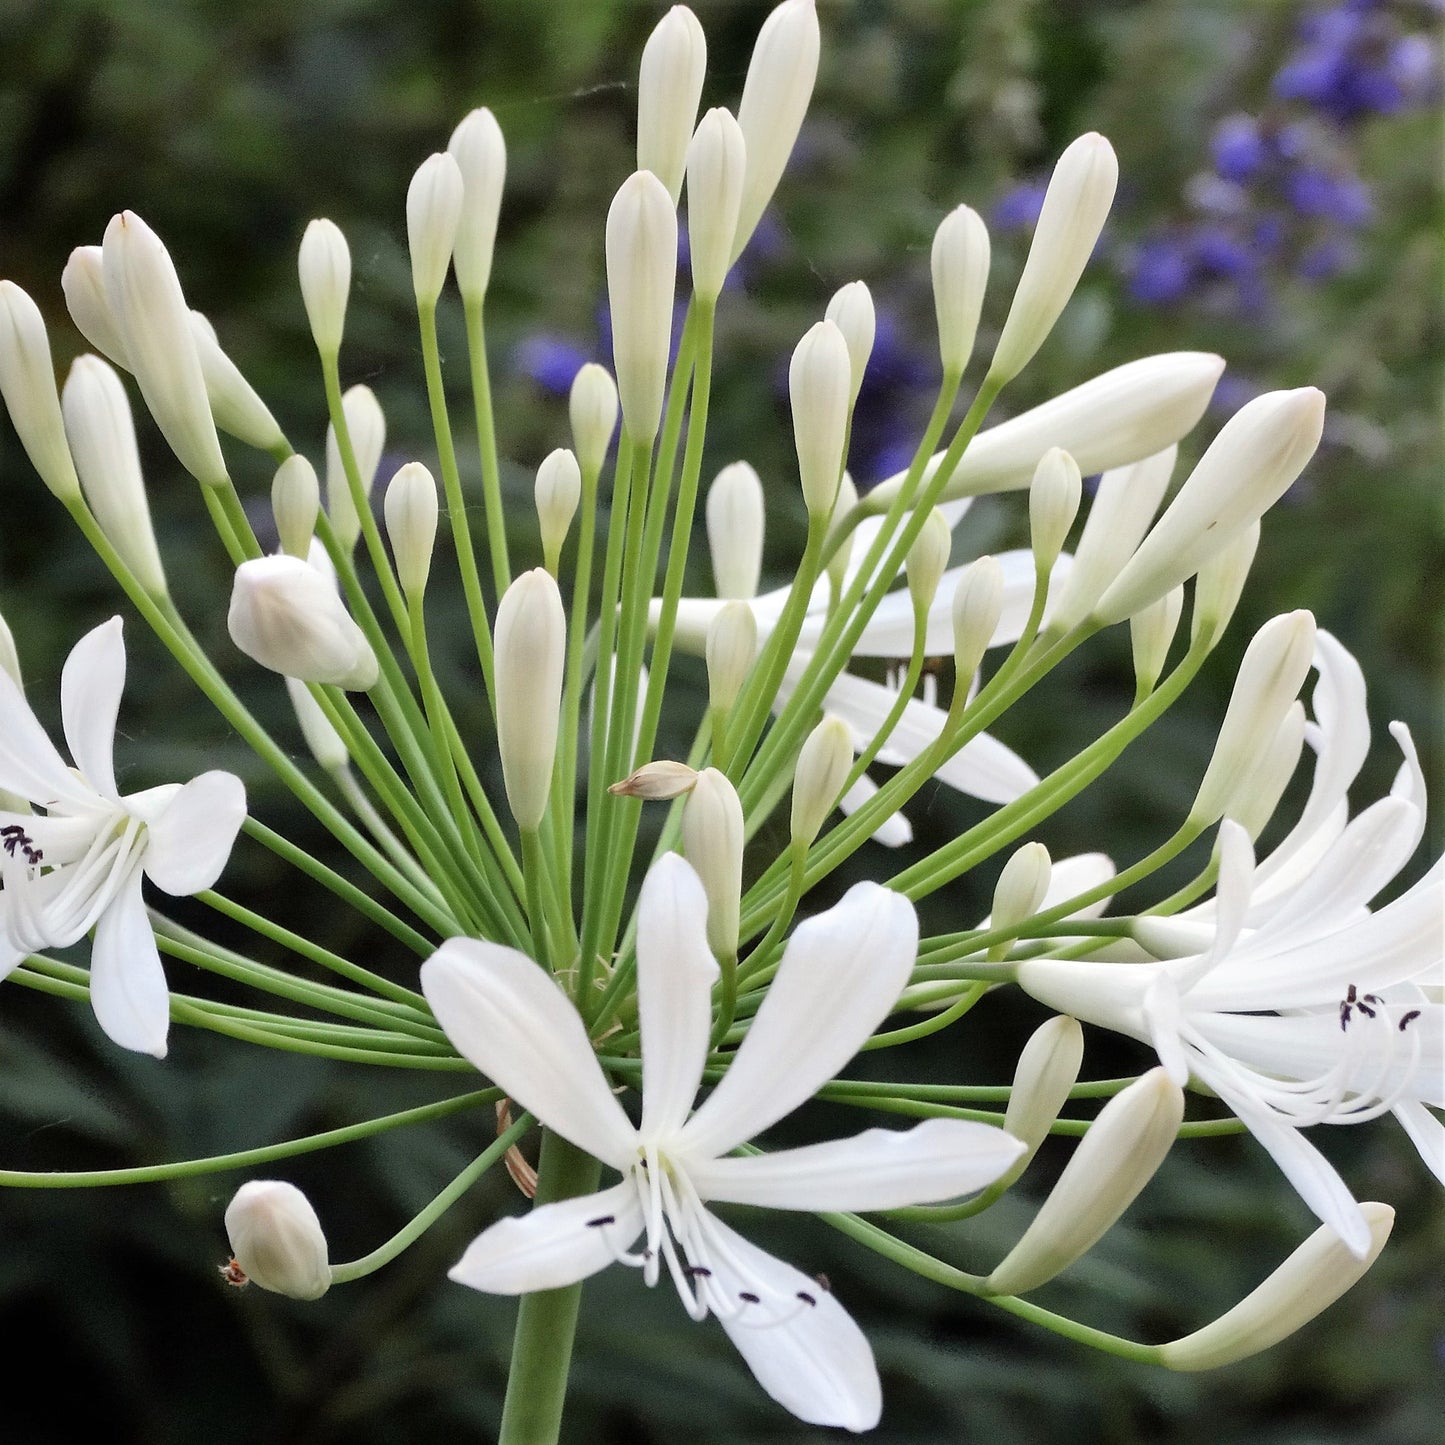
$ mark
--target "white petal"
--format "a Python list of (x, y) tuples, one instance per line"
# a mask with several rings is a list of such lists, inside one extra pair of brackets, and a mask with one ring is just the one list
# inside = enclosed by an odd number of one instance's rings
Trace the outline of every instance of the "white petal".
[(1394, 1113), (1419, 1152), (1423, 1161), (1441, 1183), (1445, 1185), (1445, 1124), (1422, 1103), (1410, 1099), (1395, 1106)]
[(0, 928), (0, 981), (2, 981), (28, 956), (27, 952), (10, 946), (4, 935), (3, 928)]
[[(1208, 949), (1197, 957), (1169, 970), (1179, 989), (1187, 990), (1227, 958), (1240, 935), (1251, 899), (1254, 859), (1252, 843), (1245, 829), (1227, 817), (1220, 825), (1218, 849), (1218, 879), (1216, 887), (1214, 916), (1215, 926), (1214, 937)], [(1183, 1084), (1184, 1080), (1175, 1075), (1176, 1082)]]
[(101, 795), (112, 800), (118, 796), (114, 774), (113, 756), (116, 721), (125, 678), (126, 658), (121, 632), (123, 619), (115, 617), (86, 634), (70, 652), (61, 675), (61, 710), (66, 741), (78, 770)]
[(0, 666), (0, 789), (44, 806), (62, 803), (78, 809), (96, 806), (96, 795), (76, 778), (36, 718), (21, 689), (5, 669)]
[(190, 896), (212, 887), (224, 868), (246, 814), (246, 797), (243, 783), (231, 773), (210, 770), (181, 787), (160, 814), (148, 824), (148, 839), (144, 862), (145, 874), (163, 891), (174, 896)]
[(1180, 996), (1173, 979), (1166, 972), (1159, 972), (1144, 996), (1142, 1007), (1144, 1023), (1159, 1060), (1171, 1080), (1181, 1088), (1186, 1086), (1190, 1072), (1189, 1060), (1181, 1038), (1183, 1020)]
[(620, 1170), (636, 1160), (636, 1133), (606, 1082), (579, 1014), (542, 966), (513, 949), (472, 939), (447, 940), (420, 968), (422, 989), (439, 1023), (459, 1052), (522, 1106), (584, 1151)]
[(159, 1057), (165, 1057), (169, 1014), (168, 990), (157, 946), (142, 898), (140, 872), (136, 871), (131, 879), (121, 887), (96, 923), (92, 950), (90, 985), (92, 1008), (103, 1031), (119, 1046)]
[(981, 733), (970, 740), (935, 772), (935, 778), (970, 796), (995, 804), (1011, 802), (1038, 784), (1039, 777), (1024, 760), (990, 734)]
[(696, 872), (679, 854), (665, 854), (650, 868), (642, 886), (638, 907), (637, 959), (639, 1012), (643, 1062), (642, 1134), (650, 1138), (677, 1130), (686, 1118), (698, 1090), (707, 1053), (711, 1024), (711, 989), (720, 972), (706, 941), (706, 895)]
[(535, 1207), (529, 1214), (501, 1219), (474, 1239), (460, 1260), (448, 1273), (451, 1280), (489, 1293), (512, 1295), (565, 1287), (598, 1273), (632, 1245), (642, 1230), (642, 1215), (636, 1188), (628, 1180), (605, 1191)]
[(1024, 1145), (997, 1127), (963, 1120), (933, 1119), (906, 1130), (870, 1129), (853, 1137), (756, 1156), (709, 1159), (689, 1167), (689, 1176), (703, 1199), (792, 1210), (880, 1210), (951, 1199), (982, 1189), (1004, 1173), (1024, 1151)]
[(721, 1083), (684, 1128), (680, 1142), (693, 1158), (722, 1155), (788, 1114), (839, 1072), (894, 1006), (912, 968), (917, 949), (917, 916), (910, 901), (876, 883), (856, 883), (836, 906), (798, 926), (787, 945), (779, 970), (730, 1068)]
[[(913, 831), (910, 823), (902, 813), (894, 813), (882, 821), (872, 834), (873, 840), (885, 846), (896, 848), (907, 845), (913, 839)], [(864, 773), (848, 788), (839, 801), (839, 807), (846, 815), (857, 811), (877, 793), (879, 787)]]

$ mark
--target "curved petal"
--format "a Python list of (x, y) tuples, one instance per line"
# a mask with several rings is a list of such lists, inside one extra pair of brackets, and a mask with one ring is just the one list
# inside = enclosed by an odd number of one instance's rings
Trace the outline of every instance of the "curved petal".
[(1169, 1078), (1181, 1089), (1187, 1085), (1190, 1072), (1190, 1062), (1182, 1040), (1183, 1014), (1178, 988), (1168, 973), (1159, 972), (1144, 995), (1142, 1013), (1149, 1040)]
[[(1254, 870), (1254, 854), (1252, 844), (1246, 829), (1227, 817), (1220, 824), (1217, 849), (1218, 879), (1215, 892), (1214, 935), (1208, 949), (1196, 957), (1178, 965), (1170, 971), (1178, 987), (1186, 991), (1226, 958), (1239, 938), (1250, 903)], [(1176, 1076), (1176, 1082), (1184, 1082)]]
[(46, 807), (60, 803), (75, 809), (96, 807), (96, 795), (78, 779), (68, 766), (35, 716), (20, 687), (4, 668), (0, 668), (0, 789)]
[(246, 814), (246, 792), (239, 778), (225, 771), (211, 771), (198, 776), (180, 788), (156, 818), (149, 822), (144, 865), (146, 875), (163, 891), (174, 896), (189, 896), (211, 888), (224, 868)]
[(1022, 758), (990, 734), (981, 733), (967, 741), (963, 747), (936, 770), (934, 777), (968, 795), (989, 803), (1004, 804), (1011, 802), (1039, 783), (1038, 775)]
[(96, 922), (91, 960), (90, 987), (92, 1009), (103, 1031), (119, 1046), (161, 1058), (165, 1057), (169, 1015), (169, 994), (159, 954), (142, 896), (139, 870), (123, 885)]
[(521, 1105), (582, 1150), (622, 1171), (636, 1158), (636, 1132), (607, 1084), (579, 1014), (543, 967), (516, 950), (473, 939), (449, 939), (420, 968), (421, 987), (442, 1029), (459, 1052)]
[(1396, 1105), (1394, 1113), (1427, 1166), (1441, 1183), (1445, 1185), (1445, 1123), (1435, 1116), (1424, 1104), (1414, 1100), (1406, 1100)]
[(597, 1193), (535, 1207), (529, 1214), (501, 1219), (477, 1236), (448, 1275), (451, 1280), (491, 1294), (512, 1295), (565, 1287), (596, 1274), (617, 1259), (636, 1240), (644, 1225), (636, 1187), (628, 1180)]
[(689, 1176), (703, 1199), (792, 1210), (880, 1210), (951, 1199), (987, 1187), (1017, 1161), (1026, 1146), (1001, 1129), (983, 1123), (934, 1118), (907, 1130), (870, 1129), (853, 1137), (756, 1156), (707, 1159), (689, 1167)]
[[(895, 848), (907, 845), (913, 838), (912, 826), (902, 813), (894, 813), (882, 821), (872, 834), (872, 839), (882, 845)], [(847, 815), (858, 810), (878, 792), (878, 786), (864, 773), (845, 792), (839, 801), (839, 809)]]
[(649, 1139), (680, 1129), (695, 1099), (707, 1054), (711, 1023), (711, 991), (720, 971), (706, 943), (706, 895), (696, 872), (680, 855), (669, 853), (652, 865), (643, 883), (638, 906), (637, 959), (639, 1012), (642, 1046), (643, 1081), (642, 1134)]
[(122, 620), (118, 615), (84, 635), (71, 651), (61, 673), (61, 710), (65, 737), (75, 763), (81, 774), (101, 795), (112, 800), (118, 797), (113, 760), (115, 729), (126, 670), (126, 657), (122, 634)]
[(750, 1028), (723, 1080), (684, 1128), (678, 1145), (696, 1159), (724, 1154), (789, 1113), (840, 1071), (896, 1003), (916, 958), (918, 927), (915, 909), (906, 898), (877, 884), (856, 883), (836, 906), (798, 926), (788, 943), (781, 965)]

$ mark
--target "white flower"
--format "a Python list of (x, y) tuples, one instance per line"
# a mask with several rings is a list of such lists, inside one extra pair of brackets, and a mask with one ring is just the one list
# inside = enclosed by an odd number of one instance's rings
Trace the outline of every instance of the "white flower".
[(94, 927), (90, 989), (92, 1006), (103, 1030), (120, 1046), (164, 1057), (170, 1000), (158, 951), (142, 897), (142, 876), (175, 897), (210, 889), (224, 866), (246, 812), (244, 786), (232, 774), (211, 770), (182, 785), (168, 784), (125, 795), (118, 793), (113, 760), (116, 719), (126, 671), (119, 616), (91, 630), (71, 651), (61, 675), (61, 707), (64, 732), (75, 766), (66, 765), (10, 675), (0, 671), (0, 787), (45, 811), (40, 813), (0, 812), (0, 978), (36, 949), (68, 947)]
[(486, 1292), (513, 1294), (568, 1286), (616, 1262), (640, 1267), (651, 1285), (665, 1266), (691, 1316), (715, 1314), (767, 1393), (805, 1421), (863, 1431), (879, 1420), (880, 1387), (869, 1345), (848, 1313), (819, 1283), (747, 1242), (703, 1205), (708, 1200), (795, 1210), (876, 1210), (955, 1197), (985, 1186), (1012, 1165), (1023, 1147), (1000, 1130), (956, 1120), (931, 1120), (906, 1131), (871, 1130), (852, 1138), (751, 1157), (728, 1157), (733, 1150), (795, 1109), (834, 1076), (893, 1007), (914, 963), (917, 919), (907, 900), (873, 883), (857, 884), (836, 907), (798, 926), (762, 1005), (721, 1084), (689, 1118), (707, 1054), (716, 964), (707, 946), (703, 887), (690, 865), (667, 854), (647, 874), (638, 908), (637, 958), (643, 1077), (641, 1123), (634, 1126), (613, 1095), (575, 1009), (543, 969), (515, 950), (470, 939), (451, 939), (421, 968), (423, 991), (450, 1039), (468, 1059), (553, 1130), (623, 1174), (622, 1182), (592, 1195), (545, 1205), (489, 1227), (472, 1244), (450, 1277)]

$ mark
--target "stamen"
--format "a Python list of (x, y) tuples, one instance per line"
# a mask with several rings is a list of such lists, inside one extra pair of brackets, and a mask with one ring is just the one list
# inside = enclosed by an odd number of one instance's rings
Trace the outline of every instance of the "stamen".
[(1405, 1032), (1409, 1024), (1421, 1016), (1421, 1010), (1417, 1009), (1413, 1009), (1405, 1013), (1399, 1021), (1398, 1028), (1401, 1033)]
[(760, 1298), (757, 1294), (747, 1291), (742, 1291), (738, 1293), (738, 1298), (745, 1303), (752, 1304), (760, 1304)]
[(591, 1228), (598, 1228), (616, 1223), (616, 1219), (615, 1215), (605, 1215), (586, 1222), (586, 1227)]
[(796, 1297), (805, 1304), (809, 1306), (816, 1306), (817, 1302), (816, 1298), (811, 1294), (805, 1291), (798, 1291)]

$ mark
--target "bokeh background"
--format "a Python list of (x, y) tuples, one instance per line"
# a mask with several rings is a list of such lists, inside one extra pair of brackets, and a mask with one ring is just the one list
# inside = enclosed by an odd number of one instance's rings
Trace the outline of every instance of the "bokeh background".
[[(1442, 616), (1439, 18), (1437, 0), (1116, 0), (820, 0), (825, 40), (817, 95), (783, 188), (724, 303), (708, 473), (743, 455), (770, 481), (770, 564), (781, 581), (799, 538), (783, 377), (790, 348), (839, 284), (862, 276), (878, 301), (881, 329), (855, 432), (852, 468), (865, 484), (906, 461), (936, 384), (927, 247), (940, 216), (964, 200), (991, 219), (996, 263), (984, 330), (1000, 324), (1052, 157), (1084, 129), (1108, 133), (1121, 159), (1121, 196), (1094, 264), (1054, 336), (999, 408), (1003, 416), (1133, 356), (1185, 346), (1229, 357), (1218, 406), (1185, 448), (1194, 457), (1225, 415), (1258, 390), (1316, 382), (1331, 396), (1325, 447), (1267, 524), (1252, 584), (1223, 653), (1178, 711), (1041, 835), (1056, 855), (1102, 846), (1128, 860), (1163, 838), (1201, 775), (1244, 639), (1270, 614), (1305, 605), (1365, 661), (1379, 743), (1358, 795), (1378, 797), (1398, 765), (1383, 725), (1408, 720), (1439, 784)], [(142, 213), (169, 243), (189, 291), (296, 443), (317, 457), (326, 419), (293, 267), (304, 222), (326, 214), (348, 232), (356, 271), (343, 378), (373, 385), (389, 415), (388, 461), (433, 460), (411, 307), (402, 200), (410, 173), (473, 104), (491, 105), (509, 140), (509, 175), (488, 323), (515, 546), (531, 548), (530, 468), (565, 437), (564, 388), (580, 360), (607, 355), (601, 220), (631, 158), (637, 56), (663, 6), (607, 0), (249, 0), (0, 0), (0, 272), (26, 287), (48, 315), (61, 368), (82, 345), (63, 314), (59, 268), (123, 206)], [(499, 1417), (513, 1306), (445, 1283), (444, 1271), (477, 1228), (518, 1203), (506, 1178), (489, 1179), (387, 1271), (307, 1306), (221, 1284), (222, 1212), (237, 1175), (163, 1186), (0, 1195), (0, 1382), (7, 1442), (485, 1442)], [(1422, 1442), (1435, 1439), (1445, 1401), (1439, 1191), (1389, 1120), (1324, 1140), (1358, 1193), (1398, 1205), (1395, 1240), (1370, 1276), (1325, 1318), (1265, 1356), (1208, 1377), (1171, 1376), (1091, 1354), (877, 1261), (812, 1219), (745, 1221), (771, 1249), (831, 1278), (872, 1336), (886, 1384), (882, 1441)], [(114, 1050), (82, 1011), (9, 985), (0, 994), (0, 1168), (111, 1167), (246, 1147), (404, 1107), (458, 1087), (180, 1035), (165, 1065)], [(1198, 1326), (1261, 1279), (1314, 1223), (1258, 1148), (1238, 1138), (1181, 1147), (1117, 1230), (1040, 1300), (1116, 1333), (1161, 1340)], [(822, 1439), (766, 1402), (716, 1328), (690, 1326), (669, 1294), (613, 1272), (585, 1291), (568, 1440), (736, 1442)], [(43, 717), (74, 637), (118, 607), (115, 593), (0, 421), (0, 599)], [(475, 1153), (489, 1121), (472, 1117), (296, 1160), (282, 1171), (312, 1194), (342, 1260), (389, 1236)], [(232, 766), (268, 822), (320, 848), (321, 841), (134, 624), (121, 749), (129, 786)], [(147, 432), (153, 505), (181, 603), (276, 733), (300, 750), (281, 687), (237, 664), (222, 629), (229, 578), (192, 484)], [(1102, 638), (1069, 664), (1004, 735), (1040, 767), (1064, 758), (1117, 714), (1129, 686), (1125, 640)], [(918, 1079), (1002, 1082), (1038, 1011), (1006, 998), (894, 1065)], [(376, 967), (395, 963), (363, 929), (242, 846), (226, 886)], [(711, 55), (704, 104), (734, 104), (765, 3), (700, 0)], [(918, 1236), (944, 1257), (985, 1269), (1024, 1225), (1029, 1205), (1012, 1197), (974, 1223)], [(1016, 498), (976, 505), (957, 557), (1019, 543), (1024, 511)], [(941, 790), (914, 807), (920, 849), (969, 825), (978, 808)], [(930, 901), (930, 922), (959, 927), (986, 912), (991, 870)], [(1086, 1074), (1104, 1077), (1146, 1062), (1110, 1040), (1091, 1039)], [(236, 480), (263, 512), (269, 466), (236, 450)], [(475, 689), (457, 630), (444, 667), (459, 697)], [(466, 385), (458, 316), (444, 318), (455, 383)], [(1035, 1194), (1061, 1159), (1046, 1154), (1022, 1191)], [(866, 1123), (840, 1109), (817, 1128)], [(461, 613), (443, 593), (438, 628)]]

